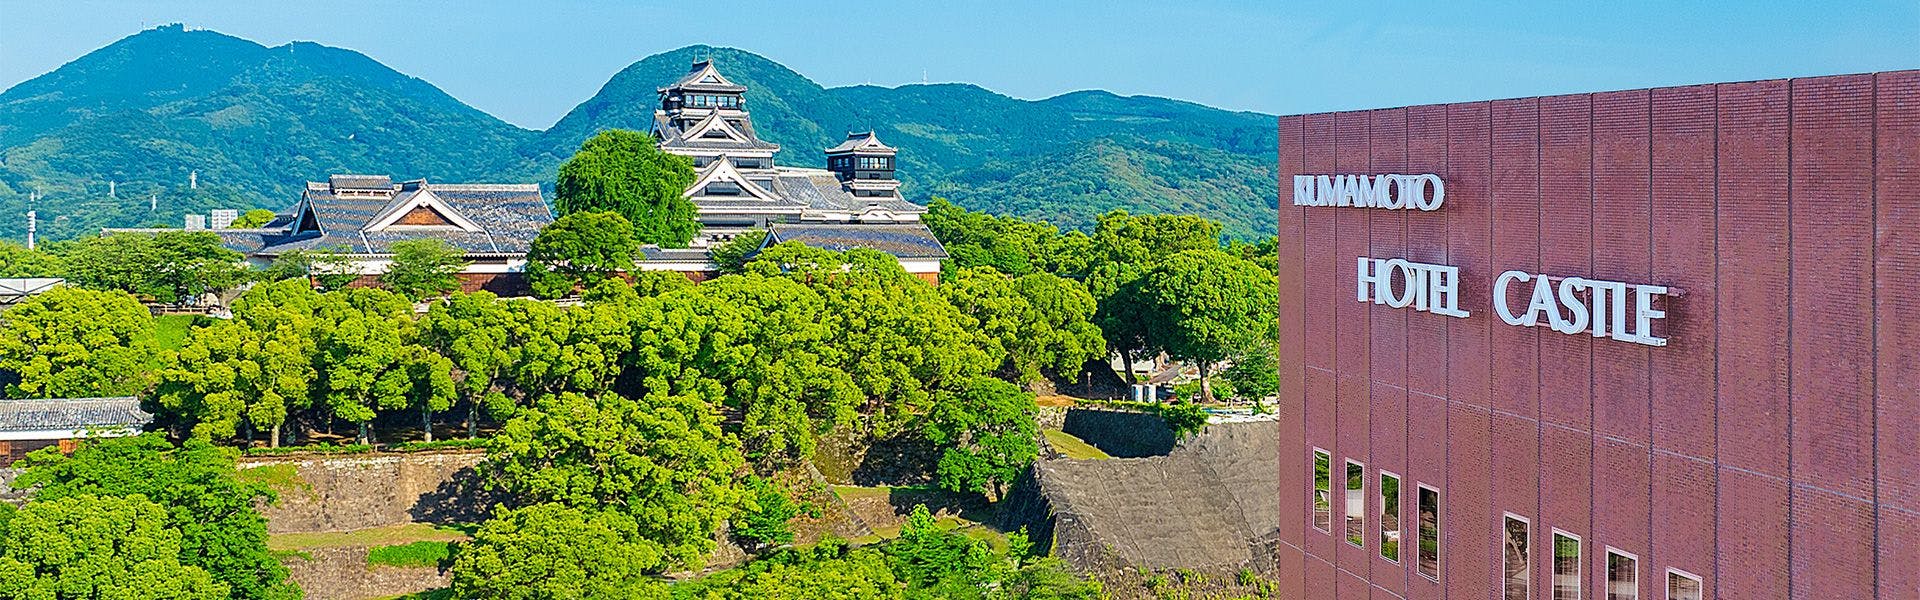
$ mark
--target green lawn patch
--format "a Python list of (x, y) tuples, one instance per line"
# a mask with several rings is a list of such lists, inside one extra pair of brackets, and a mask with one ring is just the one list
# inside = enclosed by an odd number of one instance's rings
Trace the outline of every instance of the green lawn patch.
[(204, 318), (199, 315), (185, 314), (158, 315), (154, 321), (156, 340), (162, 349), (176, 350), (184, 346), (185, 341), (190, 331), (194, 326), (197, 319)]
[(236, 477), (243, 482), (261, 483), (284, 495), (297, 492), (311, 492), (312, 486), (298, 475), (298, 465), (290, 463), (279, 463), (239, 469)]
[(451, 600), (455, 597), (449, 587), (440, 589), (432, 590), (392, 597), (385, 600)]
[(1108, 459), (1113, 458), (1103, 451), (1064, 431), (1048, 429), (1042, 432), (1044, 437), (1053, 448), (1071, 459), (1081, 460), (1086, 459)]
[(375, 547), (369, 551), (367, 561), (369, 566), (420, 567), (437, 567), (450, 557), (452, 552), (451, 541), (417, 541), (403, 544)]

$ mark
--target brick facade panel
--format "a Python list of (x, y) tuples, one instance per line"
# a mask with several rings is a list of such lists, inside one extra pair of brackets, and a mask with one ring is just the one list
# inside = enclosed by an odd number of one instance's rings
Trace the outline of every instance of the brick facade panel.
[(1787, 87), (1784, 81), (1718, 85), (1717, 271), (1723, 275), (1716, 300), (1717, 329), (1716, 336), (1720, 455), (1727, 464), (1781, 478), (1787, 477), (1787, 416), (1788, 294), (1787, 212), (1779, 208), (1787, 182)]
[(1668, 347), (1657, 349), (1660, 359), (1651, 363), (1652, 403), (1650, 417), (1654, 447), (1711, 460), (1716, 455), (1714, 355), (1716, 270), (1714, 262), (1715, 250), (1714, 145), (1716, 128), (1715, 95), (1712, 85), (1656, 90), (1652, 94), (1652, 170), (1659, 200), (1652, 205), (1652, 272), (1650, 282), (1682, 290), (1683, 295), (1665, 302), (1665, 327), (1655, 333), (1668, 339)]
[[(1876, 219), (1876, 307), (1877, 379), (1879, 501), (1910, 512), (1920, 512), (1920, 445), (1920, 377), (1920, 318), (1920, 295), (1913, 292), (1920, 289), (1920, 71), (1881, 75), (1877, 84)], [(1920, 590), (1920, 584), (1903, 588)]]
[[(1281, 253), (1283, 357), (1299, 353), (1298, 384), (1284, 387), (1302, 419), (1288, 477), (1302, 490), (1282, 494), (1282, 501), (1306, 509), (1307, 444), (1332, 449), (1337, 470), (1347, 458), (1367, 461), (1367, 547), (1348, 547), (1336, 502), (1334, 532), (1282, 533), (1299, 548), (1306, 597), (1491, 598), (1499, 587), (1499, 514), (1509, 510), (1529, 517), (1535, 534), (1536, 598), (1548, 594), (1553, 529), (1582, 536), (1586, 597), (1602, 597), (1607, 546), (1638, 556), (1642, 598), (1663, 598), (1668, 567), (1702, 575), (1715, 598), (1908, 598), (1920, 584), (1920, 402), (1920, 319), (1920, 210), (1920, 71), (1724, 84), (1314, 115), (1281, 119), (1281, 174), (1441, 173), (1447, 187), (1446, 205), (1434, 212), (1286, 206), (1280, 218), (1282, 235), (1298, 242)], [(1490, 296), (1494, 275), (1509, 269), (1673, 287), (1652, 333), (1669, 339), (1664, 348), (1508, 325), (1497, 320)], [(1362, 255), (1459, 266), (1461, 319), (1354, 302), (1354, 259)], [(1416, 537), (1417, 486), (1424, 482), (1442, 492), (1441, 583), (1411, 575), (1414, 551), (1398, 566), (1378, 558), (1377, 481), (1382, 467), (1404, 475), (1408, 540)], [(1514, 290), (1511, 306), (1524, 307), (1526, 290)]]

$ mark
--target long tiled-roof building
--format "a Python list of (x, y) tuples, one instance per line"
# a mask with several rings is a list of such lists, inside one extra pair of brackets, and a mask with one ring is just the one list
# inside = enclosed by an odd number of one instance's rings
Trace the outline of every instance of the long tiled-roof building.
[[(709, 60), (695, 62), (685, 76), (658, 91), (660, 102), (651, 128), (663, 151), (692, 158), (697, 172), (696, 180), (684, 193), (698, 209), (703, 232), (692, 242), (696, 248), (719, 244), (750, 230), (780, 231), (768, 240), (820, 241), (823, 247), (867, 247), (895, 254), (909, 271), (932, 281), (946, 256), (943, 248), (919, 218), (927, 209), (904, 199), (899, 193), (900, 182), (894, 177), (897, 149), (883, 143), (871, 132), (851, 133), (843, 143), (825, 150), (827, 169), (779, 166), (773, 157), (781, 147), (758, 137), (744, 102), (747, 88), (724, 77)], [(891, 250), (909, 249), (912, 257)]]
[(131, 397), (110, 397), (104, 398), (48, 399), (0, 399), (0, 468), (4, 468), (33, 450), (56, 445), (63, 451), (70, 451), (75, 440), (90, 437), (117, 437), (137, 434), (152, 421), (152, 415), (143, 410), (138, 399)]
[(294, 207), (260, 228), (206, 230), (220, 236), (226, 246), (242, 253), (260, 267), (294, 250), (322, 250), (347, 254), (364, 283), (370, 283), (390, 265), (395, 242), (435, 237), (464, 252), (468, 267), (459, 275), (464, 289), (516, 294), (525, 292), (524, 270), (526, 255), (538, 231), (555, 219), (537, 184), (442, 184), (421, 179), (396, 183), (386, 176), (336, 174), (323, 182), (308, 182)]

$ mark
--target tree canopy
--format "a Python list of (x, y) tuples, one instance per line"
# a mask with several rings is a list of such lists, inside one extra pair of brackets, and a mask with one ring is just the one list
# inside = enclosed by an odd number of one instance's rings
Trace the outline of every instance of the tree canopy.
[(0, 597), (55, 600), (116, 600), (126, 598), (165, 600), (217, 600), (230, 597), (226, 583), (216, 581), (202, 568), (181, 564), (182, 534), (167, 527), (165, 510), (140, 496), (121, 497), (82, 495), (29, 503), (0, 524)]
[(113, 290), (151, 297), (162, 302), (183, 302), (203, 293), (224, 291), (246, 281), (250, 277), (240, 254), (224, 247), (216, 234), (206, 231), (164, 231), (155, 233), (124, 232), (60, 242), (49, 246), (64, 266), (62, 275), (72, 283), (92, 289)]
[(9, 397), (38, 397), (65, 398), (132, 395), (146, 390), (158, 351), (148, 310), (124, 292), (59, 287), (26, 299), (0, 315), (0, 371), (12, 373), (17, 381), (6, 388)]
[(706, 403), (693, 396), (658, 393), (636, 400), (607, 392), (593, 397), (571, 392), (544, 399), (506, 424), (489, 446), (489, 479), (494, 487), (510, 494), (521, 506), (552, 502), (577, 508), (616, 511), (630, 516), (640, 536), (659, 544), (663, 565), (697, 568), (714, 545), (714, 533), (741, 504), (735, 478), (744, 465), (736, 447), (720, 429), (718, 420)]
[(1204, 397), (1212, 398), (1208, 386), (1212, 366), (1230, 358), (1248, 345), (1272, 339), (1277, 323), (1277, 288), (1271, 273), (1257, 265), (1219, 250), (1187, 250), (1169, 257), (1143, 276), (1140, 286), (1140, 301), (1147, 314), (1152, 343), (1176, 359), (1199, 365)]
[(14, 483), (23, 488), (38, 487), (27, 507), (70, 500), (98, 497), (120, 497), (156, 504), (167, 536), (179, 542), (173, 549), (180, 563), (205, 571), (235, 598), (266, 600), (290, 600), (302, 597), (299, 588), (287, 579), (287, 569), (266, 550), (266, 520), (255, 510), (256, 503), (273, 501), (276, 495), (264, 485), (239, 481), (232, 451), (192, 440), (177, 448), (158, 433), (144, 435), (85, 442), (69, 457), (50, 448), (33, 453), (20, 465), (26, 469)]
[(64, 275), (64, 264), (56, 254), (37, 249), (30, 250), (24, 246), (7, 240), (0, 240), (0, 278), (31, 277), (58, 277)]
[(428, 237), (394, 242), (389, 246), (393, 257), (385, 273), (380, 276), (381, 283), (396, 292), (415, 300), (446, 294), (459, 288), (458, 273), (465, 268), (464, 252), (441, 239)]
[(929, 420), (929, 439), (943, 449), (936, 472), (940, 485), (950, 491), (984, 493), (997, 500), (1006, 488), (1036, 458), (1038, 433), (1035, 417), (1038, 409), (1033, 395), (1007, 382), (988, 377), (976, 377), (968, 382), (947, 401), (938, 403)]
[(578, 213), (611, 211), (632, 223), (637, 241), (669, 247), (685, 247), (699, 230), (696, 208), (682, 193), (695, 181), (692, 159), (659, 151), (655, 138), (642, 132), (610, 128), (585, 141), (577, 152), (559, 167), (554, 200), (555, 209), (562, 216)]
[(590, 600), (623, 599), (649, 600), (666, 597), (666, 585), (652, 578), (666, 560), (662, 546), (642, 535), (635, 518), (619, 511), (576, 507), (557, 503), (543, 503), (516, 509), (501, 509), (477, 531), (472, 541), (464, 544), (452, 567), (452, 591), (455, 598), (495, 600)]
[(545, 298), (557, 298), (570, 294), (578, 286), (592, 286), (618, 273), (632, 269), (639, 250), (632, 223), (616, 212), (577, 212), (563, 216), (541, 230), (531, 244), (527, 259), (526, 275), (536, 295)]

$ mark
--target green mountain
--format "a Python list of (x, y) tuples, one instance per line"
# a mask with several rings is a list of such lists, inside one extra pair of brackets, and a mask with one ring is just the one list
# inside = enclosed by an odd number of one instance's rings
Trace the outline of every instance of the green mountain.
[[(272, 48), (209, 31), (187, 31), (176, 25), (140, 32), (0, 94), (0, 237), (23, 238), (22, 213), (32, 190), (45, 197), (38, 207), (46, 238), (89, 234), (103, 226), (180, 225), (180, 214), (216, 208), (286, 208), (297, 198), (303, 182), (332, 172), (355, 171), (454, 180), (492, 178), (500, 159), (539, 133), (517, 128), (462, 103), (428, 83), (394, 71), (360, 53), (308, 43), (294, 43)], [(158, 199), (159, 210), (150, 212), (150, 199)]]
[[(545, 131), (522, 130), (466, 105), (434, 87), (354, 52), (303, 42), (270, 48), (219, 33), (168, 26), (136, 34), (0, 94), (0, 237), (19, 239), (29, 191), (39, 190), (43, 236), (54, 238), (88, 234), (100, 227), (179, 223), (179, 214), (215, 208), (284, 207), (297, 198), (302, 182), (345, 170), (452, 181), (551, 182), (556, 166), (593, 132), (612, 127), (647, 129), (659, 87), (681, 75), (695, 58), (713, 57), (728, 77), (751, 88), (747, 104), (761, 137), (782, 145), (781, 164), (822, 166), (821, 149), (838, 143), (849, 130), (873, 129), (900, 149), (906, 195), (920, 203), (936, 193), (969, 207), (1082, 227), (1111, 207), (1138, 212), (1184, 211), (1221, 219), (1234, 236), (1272, 235), (1276, 192), (1272, 156), (1276, 134), (1271, 115), (1224, 111), (1186, 102), (1092, 91), (1027, 102), (966, 84), (826, 88), (764, 57), (735, 49), (694, 46), (648, 57), (616, 73), (601, 90)], [(148, 199), (158, 197), (159, 210), (150, 212)]]

